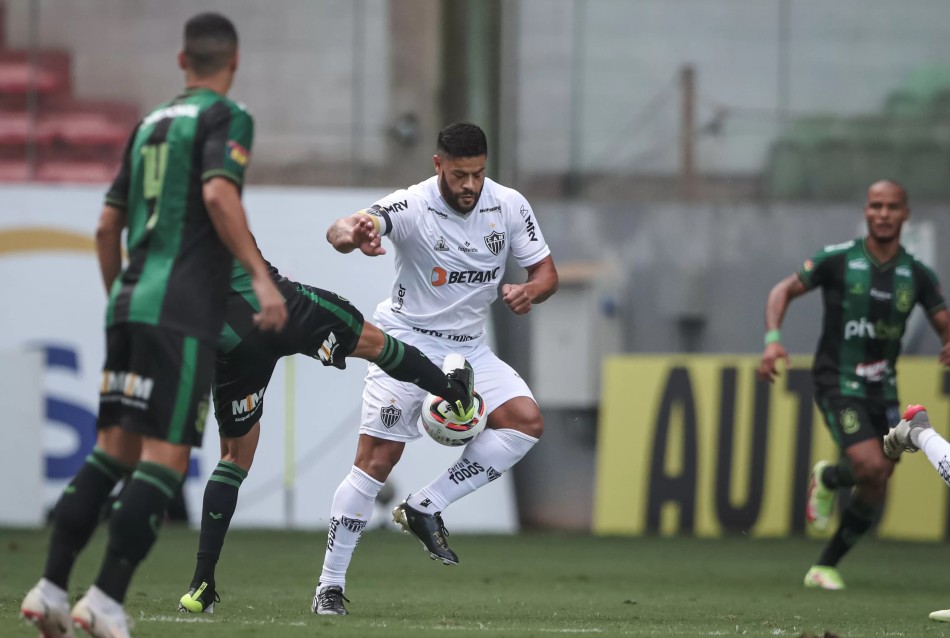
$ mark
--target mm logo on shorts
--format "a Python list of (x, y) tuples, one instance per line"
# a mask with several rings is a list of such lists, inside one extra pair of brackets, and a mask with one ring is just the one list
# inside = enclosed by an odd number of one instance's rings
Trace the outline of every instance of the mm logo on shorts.
[[(235, 421), (242, 421), (248, 418), (256, 409), (262, 400), (266, 389), (266, 386), (255, 393), (252, 393), (240, 400), (232, 401), (232, 416), (237, 417)], [(246, 415), (241, 417), (238, 415)]]
[(103, 370), (100, 394), (121, 394), (127, 397), (148, 402), (154, 386), (154, 379), (143, 377), (132, 372)]

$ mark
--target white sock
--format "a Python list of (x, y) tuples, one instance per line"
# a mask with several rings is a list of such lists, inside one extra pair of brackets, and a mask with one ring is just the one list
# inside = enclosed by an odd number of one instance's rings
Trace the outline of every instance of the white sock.
[(347, 570), (360, 537), (372, 515), (376, 498), (383, 485), (358, 468), (353, 466), (336, 491), (331, 506), (331, 520), (328, 532), (327, 548), (317, 591), (331, 585), (337, 585), (345, 589), (345, 579)]
[(44, 597), (59, 606), (68, 606), (68, 595), (66, 591), (57, 585), (45, 578), (41, 578), (37, 585), (37, 587)]
[(486, 429), (465, 447), (458, 461), (445, 472), (425, 487), (409, 497), (408, 504), (415, 509), (425, 512), (441, 512), (452, 503), (499, 477), (516, 463), (537, 443), (538, 439), (512, 429)]
[(930, 462), (935, 468), (945, 482), (950, 486), (950, 444), (945, 439), (932, 429), (922, 429), (918, 435), (916, 444), (925, 454)]

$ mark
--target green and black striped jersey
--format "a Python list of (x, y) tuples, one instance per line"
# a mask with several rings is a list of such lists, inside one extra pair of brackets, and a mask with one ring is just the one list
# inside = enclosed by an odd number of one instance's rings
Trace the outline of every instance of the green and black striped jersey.
[(105, 199), (107, 203), (127, 211), (127, 242), (129, 262), (111, 288), (107, 313), (107, 325), (125, 322), (143, 323), (171, 328), (199, 338), (216, 341), (223, 322), (233, 259), (214, 229), (203, 200), (202, 185), (211, 178), (222, 176), (242, 188), (253, 139), (253, 119), (242, 106), (211, 90), (201, 88), (189, 90), (152, 111), (138, 125), (130, 137), (119, 172)]
[(822, 288), (824, 311), (821, 336), (814, 360), (813, 369), (817, 392), (896, 401), (897, 391), (895, 365), (901, 349), (901, 341), (909, 315), (917, 302), (930, 315), (946, 306), (934, 272), (900, 247), (898, 254), (886, 263), (880, 263), (868, 252), (863, 237), (843, 243), (826, 246), (805, 262), (797, 275), (807, 289)]

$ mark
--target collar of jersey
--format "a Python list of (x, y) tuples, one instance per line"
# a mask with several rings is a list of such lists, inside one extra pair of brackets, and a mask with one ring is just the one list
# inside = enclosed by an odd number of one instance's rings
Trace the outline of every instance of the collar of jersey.
[(903, 252), (903, 246), (899, 244), (899, 248), (893, 257), (886, 262), (882, 263), (877, 260), (870, 252), (867, 247), (867, 237), (863, 237), (861, 240), (861, 244), (862, 250), (873, 266), (883, 271), (888, 270), (896, 265), (896, 262)]

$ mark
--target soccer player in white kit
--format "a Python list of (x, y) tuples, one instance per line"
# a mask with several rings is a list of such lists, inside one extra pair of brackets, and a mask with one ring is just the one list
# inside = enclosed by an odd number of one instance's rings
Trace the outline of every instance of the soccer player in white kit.
[[(901, 421), (883, 437), (883, 451), (889, 458), (896, 459), (904, 452), (914, 453), (921, 449), (945, 483), (950, 487), (950, 443), (932, 428), (926, 409), (921, 405), (910, 405), (904, 413)], [(950, 622), (950, 609), (931, 611), (929, 618), (942, 622)], [(945, 365), (950, 365), (950, 351), (945, 348), (941, 353), (940, 361)]]
[[(488, 427), (462, 450), (457, 462), (394, 509), (394, 519), (421, 541), (430, 555), (448, 565), (460, 562), (447, 543), (441, 512), (452, 503), (492, 481), (519, 461), (538, 441), (543, 429), (543, 417), (525, 381), (508, 365), (497, 357), (485, 342), (485, 326), (510, 254), (527, 272), (526, 283), (501, 285), (502, 299), (514, 314), (524, 314), (556, 292), (559, 277), (533, 210), (522, 194), (486, 178), (487, 140), (481, 128), (464, 121), (447, 126), (439, 133), (434, 164), (436, 175), (416, 185), (392, 193), (368, 208), (333, 223), (326, 236), (336, 250), (345, 253), (358, 249), (369, 257), (386, 253), (380, 237), (387, 236), (394, 246), (396, 274), (390, 297), (378, 305), (373, 319), (383, 330), (423, 351), (438, 366), (450, 352), (461, 354), (474, 367), (476, 388), (487, 405)], [(371, 515), (376, 498), (407, 443), (421, 436), (417, 424), (425, 392), (413, 385), (390, 378), (371, 363), (365, 382), (359, 440), (354, 465), (334, 494), (326, 554), (312, 609), (317, 614), (345, 614), (344, 597), (346, 573), (359, 538)]]

